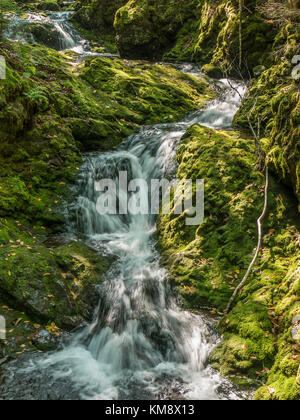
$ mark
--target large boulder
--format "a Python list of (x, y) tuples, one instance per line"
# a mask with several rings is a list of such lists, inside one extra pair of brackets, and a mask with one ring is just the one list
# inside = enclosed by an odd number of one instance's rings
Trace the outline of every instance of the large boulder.
[[(233, 292), (242, 279), (251, 261), (257, 241), (257, 219), (263, 210), (265, 177), (257, 170), (254, 140), (232, 131), (216, 131), (196, 125), (189, 129), (180, 142), (177, 154), (178, 166), (177, 179), (205, 179), (205, 221), (199, 226), (186, 226), (186, 213), (174, 214), (174, 198), (171, 214), (159, 216), (158, 230), (162, 261), (168, 267), (171, 280), (177, 287), (185, 307), (196, 310), (210, 307), (213, 314), (224, 310)], [(298, 345), (295, 341), (298, 335), (298, 321), (300, 312), (299, 289), (299, 218), (296, 199), (271, 177), (270, 181), (268, 215), (264, 221), (263, 248), (246, 285), (238, 296), (230, 314), (223, 316), (218, 327), (223, 339), (214, 350), (210, 358), (212, 365), (238, 384), (245, 386), (260, 386), (262, 381), (268, 383), (256, 393), (255, 399), (298, 400), (300, 396), (300, 388), (296, 380), (300, 358)]]
[(175, 40), (178, 31), (186, 20), (194, 16), (195, 8), (198, 4), (198, 0), (189, 0), (183, 1), (179, 0), (175, 0), (171, 3), (165, 0), (130, 0), (126, 5), (117, 11), (115, 20), (116, 40), (121, 56), (132, 58), (158, 58), (162, 56), (165, 51), (171, 47)]
[(298, 31), (290, 25), (282, 29), (276, 39), (277, 47), (281, 47), (282, 55), (275, 61), (274, 65), (264, 71), (258, 78), (253, 80), (247, 95), (240, 109), (235, 118), (234, 123), (237, 127), (249, 128), (249, 119), (257, 132), (260, 126), (260, 134), (265, 137), (263, 141), (270, 165), (282, 181), (292, 187), (300, 203), (300, 121), (300, 110), (299, 85), (298, 80), (293, 79), (293, 56), (298, 54), (300, 37)]
[(62, 50), (64, 47), (62, 40), (61, 33), (56, 29), (54, 24), (49, 22), (50, 23), (44, 22), (46, 23), (36, 23), (30, 24), (23, 29), (32, 35), (35, 42), (57, 50)]
[(116, 12), (120, 8), (126, 4), (127, 0), (86, 0), (81, 3), (80, 8), (76, 12), (74, 16), (74, 20), (78, 22), (85, 28), (100, 33), (112, 33), (114, 30), (113, 26)]
[[(33, 319), (42, 323), (53, 322), (59, 327), (66, 329), (73, 329), (85, 320), (90, 319), (99, 299), (99, 286), (103, 280), (103, 276), (110, 266), (112, 260), (97, 253), (83, 244), (75, 242), (49, 249), (41, 244), (37, 245), (27, 235), (20, 233), (21, 239), (7, 241), (8, 237), (14, 237), (14, 232), (7, 229), (2, 225), (1, 235), (0, 290), (0, 297), (10, 303), (15, 309), (24, 310)], [(3, 235), (8, 235), (6, 239)]]

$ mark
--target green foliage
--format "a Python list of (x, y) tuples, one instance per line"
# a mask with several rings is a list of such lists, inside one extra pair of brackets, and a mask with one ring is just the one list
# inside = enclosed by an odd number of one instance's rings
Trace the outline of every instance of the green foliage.
[[(255, 170), (255, 150), (254, 141), (234, 132), (222, 132), (195, 125), (188, 130), (178, 147), (177, 158), (179, 164), (177, 177), (181, 179), (205, 179), (205, 220), (201, 226), (185, 226), (186, 215), (161, 215), (159, 219), (159, 246), (162, 252), (162, 262), (168, 267), (170, 276), (182, 297), (185, 308), (194, 309), (208, 306), (214, 308), (213, 313), (224, 309), (250, 262), (256, 241), (257, 231), (256, 220), (263, 206), (264, 176)], [(299, 218), (296, 204), (287, 191), (271, 178), (268, 215), (264, 225), (263, 250), (249, 279), (230, 314), (222, 319), (218, 327), (224, 339), (211, 354), (210, 363), (239, 385), (257, 387), (262, 380), (268, 386), (258, 389), (256, 399), (299, 399), (299, 386), (296, 382), (297, 368), (299, 364), (299, 354), (291, 335), (292, 317), (300, 313), (299, 294)]]

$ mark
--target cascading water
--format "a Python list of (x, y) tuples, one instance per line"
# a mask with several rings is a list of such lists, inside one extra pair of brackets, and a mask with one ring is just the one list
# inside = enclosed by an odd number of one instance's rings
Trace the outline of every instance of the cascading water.
[(38, 388), (35, 392), (38, 398), (50, 398), (48, 388), (56, 389), (56, 398), (109, 399), (236, 399), (240, 397), (230, 388), (230, 384), (206, 365), (208, 355), (219, 339), (210, 321), (205, 317), (180, 310), (168, 281), (167, 271), (159, 265), (159, 255), (155, 247), (156, 222), (154, 216), (138, 215), (100, 215), (96, 209), (96, 202), (99, 195), (95, 188), (95, 182), (104, 178), (118, 179), (118, 171), (127, 171), (130, 178), (139, 178), (147, 180), (163, 177), (165, 173), (174, 170), (176, 146), (188, 127), (196, 123), (217, 129), (229, 128), (240, 103), (240, 97), (246, 90), (244, 85), (233, 82), (238, 92), (231, 89), (227, 79), (219, 82), (222, 92), (219, 99), (211, 102), (205, 110), (195, 112), (179, 123), (142, 127), (140, 132), (130, 137), (118, 151), (86, 157), (78, 185), (79, 197), (69, 210), (72, 220), (76, 220), (72, 228), (84, 234), (88, 244), (99, 250), (117, 257), (100, 290), (101, 298), (92, 323), (74, 337), (69, 345), (60, 351), (32, 359), (25, 368), (12, 368), (14, 384), (17, 375), (31, 377), (30, 384), (26, 384), (26, 388), (34, 386), (35, 378), (40, 378)]
[(34, 13), (28, 13), (20, 16), (16, 14), (7, 14), (6, 17), (7, 22), (4, 33), (5, 38), (14, 41), (31, 44), (35, 43), (39, 43), (60, 51), (71, 50), (83, 57), (91, 55), (100, 56), (115, 56), (114, 54), (104, 53), (93, 53), (87, 40), (83, 38), (73, 26), (70, 20), (74, 12), (50, 12), (46, 15)]

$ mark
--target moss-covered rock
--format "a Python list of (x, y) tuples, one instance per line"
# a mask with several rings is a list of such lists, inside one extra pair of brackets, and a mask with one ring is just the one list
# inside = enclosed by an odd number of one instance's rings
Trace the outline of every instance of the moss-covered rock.
[(90, 321), (99, 298), (99, 287), (113, 260), (109, 257), (104, 257), (82, 243), (78, 242), (66, 242), (62, 237), (51, 241), (47, 236), (47, 228), (33, 228), (26, 222), (0, 218), (0, 315), (4, 317), (6, 322), (6, 341), (0, 341), (0, 358), (36, 349), (43, 351), (55, 348), (58, 339), (63, 333), (76, 327), (85, 321)]
[(249, 125), (249, 118), (254, 128), (257, 129), (259, 124), (261, 130), (261, 134), (265, 136), (264, 144), (268, 160), (273, 169), (284, 182), (293, 187), (294, 191), (300, 203), (300, 99), (298, 82), (292, 78), (293, 66), (291, 62), (294, 55), (298, 52), (300, 37), (298, 33), (293, 26), (289, 25), (284, 27), (276, 39), (275, 45), (278, 47), (280, 43), (283, 55), (275, 61), (274, 65), (263, 72), (259, 78), (253, 80), (252, 84), (240, 110), (236, 116), (234, 122), (235, 126), (247, 128)]
[[(186, 308), (197, 309), (207, 307), (213, 308), (213, 313), (223, 311), (235, 288), (244, 274), (252, 258), (257, 241), (257, 229), (256, 220), (261, 212), (264, 199), (264, 176), (256, 170), (256, 161), (254, 140), (245, 138), (238, 133), (217, 131), (195, 125), (189, 129), (179, 144), (177, 158), (179, 166), (177, 176), (181, 179), (205, 179), (205, 220), (201, 226), (186, 226), (184, 215), (161, 215), (158, 222), (160, 248), (163, 254), (162, 261), (168, 267), (171, 279), (177, 287)], [(293, 318), (300, 312), (299, 295), (299, 260), (299, 220), (296, 203), (286, 190), (272, 179), (269, 194), (269, 212), (264, 224), (263, 250), (251, 275), (230, 314), (222, 318), (219, 327), (223, 339), (213, 352), (210, 359), (211, 364), (240, 385), (257, 385), (265, 382), (267, 387), (258, 389), (256, 399), (299, 399), (299, 387), (296, 382), (298, 366), (298, 348), (292, 336)]]
[[(172, 1), (132, 0), (117, 11), (115, 21), (117, 45), (122, 56), (132, 58), (159, 58), (163, 56), (165, 60), (184, 60), (195, 61), (205, 64), (210, 63), (232, 73), (238, 73), (239, 62), (239, 2), (235, 0), (215, 2), (207, 0)], [(270, 22), (266, 22), (256, 10), (257, 1), (249, 1), (243, 10), (242, 29), (242, 51), (243, 65), (241, 70), (245, 73), (257, 65), (265, 64), (271, 51), (277, 28)]]
[(74, 68), (69, 65), (69, 57), (38, 45), (33, 46), (13, 44), (5, 44), (1, 52), (7, 59), (7, 79), (0, 81), (0, 117), (1, 125), (0, 156), (1, 162), (0, 175), (1, 181), (0, 216), (20, 217), (26, 207), (26, 216), (29, 221), (55, 227), (61, 220), (56, 211), (56, 202), (63, 193), (67, 183), (72, 182), (77, 173), (81, 161), (80, 150), (111, 150), (137, 129), (139, 125), (167, 120), (172, 121), (180, 118), (188, 111), (201, 107), (211, 95), (206, 82), (198, 78), (186, 75), (172, 68), (138, 62), (128, 63), (119, 59), (93, 58)]
[(156, 58), (161, 57), (164, 52), (171, 47), (175, 40), (177, 32), (181, 29), (185, 21), (193, 17), (195, 9), (198, 4), (198, 0), (187, 0), (185, 1), (175, 0), (171, 2), (163, 0), (129, 0), (126, 5), (117, 11), (115, 19), (116, 40), (121, 55), (130, 58)]
[(208, 76), (212, 78), (219, 79), (223, 77), (224, 75), (224, 74), (221, 68), (215, 65), (211, 64), (207, 64), (203, 66), (202, 65), (201, 71)]
[(80, 3), (79, 7), (74, 16), (74, 20), (81, 24), (81, 26), (96, 33), (105, 34), (109, 34), (114, 32), (114, 23), (115, 15), (118, 9), (119, 9), (127, 3), (127, 0), (99, 0), (97, 1), (85, 0)]
[(53, 322), (60, 327), (68, 329), (74, 328), (84, 320), (90, 318), (98, 300), (97, 286), (101, 283), (103, 276), (110, 266), (112, 259), (101, 256), (81, 243), (73, 242), (55, 247), (46, 247), (42, 241), (44, 237), (39, 231), (27, 232), (28, 227), (19, 222), (1, 219), (0, 242), (0, 291), (1, 301), (6, 301), (14, 308), (25, 311), (28, 316), (35, 321), (44, 323)]

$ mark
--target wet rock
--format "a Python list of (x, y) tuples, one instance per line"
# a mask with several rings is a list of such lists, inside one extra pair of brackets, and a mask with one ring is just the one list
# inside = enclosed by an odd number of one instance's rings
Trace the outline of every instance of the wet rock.
[(32, 338), (32, 342), (35, 347), (42, 351), (48, 351), (56, 349), (59, 341), (59, 337), (55, 336), (48, 331), (44, 329), (41, 329), (34, 334)]
[(225, 76), (224, 75), (222, 71), (218, 66), (211, 64), (206, 64), (208, 65), (204, 65), (201, 70), (202, 70), (203, 73), (212, 78), (219, 79), (220, 79)]
[(28, 30), (33, 36), (35, 41), (48, 47), (58, 50), (62, 49), (62, 44), (61, 35), (55, 28), (53, 24), (49, 23), (36, 23), (28, 26)]

